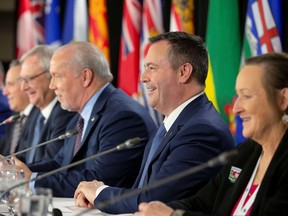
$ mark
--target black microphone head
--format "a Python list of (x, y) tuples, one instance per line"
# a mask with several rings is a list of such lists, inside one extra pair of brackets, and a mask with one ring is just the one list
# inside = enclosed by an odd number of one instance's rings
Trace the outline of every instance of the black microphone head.
[(10, 117), (11, 121), (11, 122), (16, 120), (20, 118), (21, 116), (21, 114), (19, 113), (16, 114)]
[(63, 139), (71, 137), (78, 134), (78, 130), (77, 129), (73, 129), (71, 130), (70, 130), (66, 132), (64, 133), (66, 134), (61, 135), (57, 138), (62, 139)]
[(125, 144), (127, 148), (130, 148), (135, 147), (133, 146), (137, 144), (140, 143), (141, 139), (138, 137), (134, 137), (136, 138), (129, 139), (129, 140), (125, 142)]
[(67, 138), (78, 134), (79, 133), (77, 129), (73, 129), (68, 131), (65, 133), (65, 134)]
[(139, 143), (140, 143), (140, 141), (144, 140), (138, 137), (136, 137), (131, 139), (126, 140), (123, 144), (121, 144), (116, 147), (118, 151), (119, 150), (128, 149), (133, 147), (135, 145)]
[(21, 117), (21, 114), (19, 113), (16, 114), (11, 116), (2, 122), (1, 121), (0, 125), (3, 125), (13, 122)]
[(63, 215), (60, 209), (56, 208), (53, 208), (53, 212), (52, 210), (53, 216), (62, 216)]
[(213, 158), (207, 162), (209, 166), (209, 167), (213, 167), (217, 165), (224, 165), (228, 163), (232, 158), (238, 155), (238, 151), (235, 149), (228, 151), (222, 153), (218, 156), (215, 158)]

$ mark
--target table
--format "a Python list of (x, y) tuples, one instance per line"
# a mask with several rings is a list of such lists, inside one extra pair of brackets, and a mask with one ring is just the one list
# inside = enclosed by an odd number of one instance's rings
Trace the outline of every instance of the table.
[[(58, 198), (54, 197), (53, 200), (53, 208), (57, 208), (61, 210), (63, 215), (64, 216), (74, 216), (85, 210), (86, 210), (86, 208), (78, 207), (75, 206), (75, 200), (72, 198)], [(112, 215), (114, 214), (109, 214), (101, 212), (100, 211), (95, 209), (90, 211), (86, 214), (80, 214), (84, 216), (93, 215), (98, 215), (98, 216), (102, 215), (107, 216)], [(134, 214), (119, 214), (117, 215), (126, 216), (131, 216)]]
[[(74, 203), (76, 201), (72, 198), (59, 198), (53, 197), (53, 208), (57, 208), (62, 211), (63, 216), (75, 216), (86, 210), (86, 208), (78, 207), (76, 207)], [(107, 214), (95, 209), (90, 211), (86, 214), (80, 214), (83, 216), (88, 216), (88, 215), (92, 216), (96, 215), (97, 216), (110, 216), (114, 214)], [(4, 204), (0, 204), (0, 216), (5, 215), (3, 216), (7, 216), (8, 214), (8, 208)], [(131, 216), (134, 214), (117, 214), (120, 216)]]

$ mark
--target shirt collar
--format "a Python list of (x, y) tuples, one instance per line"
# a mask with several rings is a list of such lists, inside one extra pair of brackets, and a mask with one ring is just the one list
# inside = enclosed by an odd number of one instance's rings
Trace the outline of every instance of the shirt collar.
[(170, 131), (169, 130), (180, 114), (187, 105), (191, 102), (197, 98), (201, 95), (205, 93), (203, 92), (202, 92), (198, 94), (189, 99), (180, 105), (173, 111), (171, 112), (169, 116), (165, 117), (163, 122), (165, 127), (166, 131)]
[(45, 108), (41, 110), (41, 112), (43, 116), (45, 119), (44, 123), (45, 121), (46, 123), (46, 121), (49, 117), (54, 107), (57, 102), (57, 97), (55, 97)]
[(99, 97), (104, 90), (108, 85), (110, 83), (108, 83), (105, 85), (93, 95), (85, 105), (82, 110), (80, 114), (81, 114), (81, 115), (84, 120), (84, 127), (86, 126), (88, 122), (92, 112), (94, 105), (97, 101)]
[(28, 104), (23, 111), (20, 112), (21, 117), (22, 115), (26, 116), (30, 116), (29, 115), (33, 107), (33, 104)]

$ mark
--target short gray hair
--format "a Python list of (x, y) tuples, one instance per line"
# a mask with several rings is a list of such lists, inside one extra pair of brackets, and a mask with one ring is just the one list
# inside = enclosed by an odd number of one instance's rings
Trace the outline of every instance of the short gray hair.
[(33, 56), (37, 56), (39, 60), (39, 66), (45, 70), (50, 71), (50, 61), (54, 53), (54, 49), (50, 46), (46, 45), (38, 45), (36, 46), (27, 52), (22, 56), (20, 60), (21, 64), (29, 57)]
[(110, 67), (108, 62), (106, 58), (99, 48), (98, 48), (91, 43), (89, 42), (85, 42), (75, 41), (77, 42), (72, 42), (59, 48), (59, 50), (65, 49), (69, 47), (73, 49), (73, 53), (68, 61), (69, 61), (69, 66), (73, 65), (73, 67), (77, 67), (79, 70), (79, 72), (86, 68), (88, 68), (99, 78), (106, 82), (110, 82), (113, 80), (113, 76), (110, 70)]

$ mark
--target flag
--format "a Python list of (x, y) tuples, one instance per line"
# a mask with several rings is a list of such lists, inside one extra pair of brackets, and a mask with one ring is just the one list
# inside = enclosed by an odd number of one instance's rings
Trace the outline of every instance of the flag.
[(89, 0), (89, 41), (92, 43), (101, 50), (109, 62), (110, 57), (109, 54), (109, 38), (108, 34), (107, 17), (107, 13), (106, 0)]
[(246, 19), (244, 40), (243, 45), (242, 59), (244, 60), (249, 57), (258, 55), (270, 52), (281, 52), (282, 50), (281, 38), (282, 30), (282, 0), (249, 0), (248, 2)]
[(66, 44), (74, 40), (77, 41), (88, 41), (88, 29), (87, 31), (88, 25), (87, 3), (86, 0), (68, 0), (70, 1), (66, 1), (66, 8), (64, 18), (64, 20), (62, 38), (62, 44)]
[(43, 18), (44, 4), (44, 0), (20, 0), (18, 10), (17, 30), (16, 55), (19, 59), (24, 53), (28, 51), (36, 45), (38, 44), (42, 44), (45, 42), (44, 37)]
[(132, 96), (133, 95), (137, 95), (137, 90), (139, 78), (139, 63), (140, 41), (141, 19), (141, 14), (142, 6), (140, 0), (125, 0), (123, 8), (122, 31), (120, 43), (119, 71), (118, 74), (118, 87), (125, 91), (128, 95)]
[[(282, 34), (282, 0), (248, 0), (246, 20), (242, 51), (242, 56), (241, 62), (243, 67), (245, 59), (254, 56), (260, 55), (265, 53), (274, 52), (282, 52), (282, 44), (281, 40)], [(242, 136), (242, 120), (237, 115), (236, 120), (236, 143), (239, 143), (246, 139)]]
[(171, 4), (170, 23), (170, 31), (184, 31), (190, 33), (195, 33), (194, 28), (194, 0), (173, 0)]
[[(206, 82), (206, 92), (210, 100), (211, 100), (222, 116), (229, 124), (231, 132), (235, 131), (235, 124), (231, 106), (229, 109), (229, 103), (231, 103), (235, 94), (235, 81), (239, 69), (241, 49), (240, 48), (240, 33), (239, 26), (238, 5), (238, 1), (234, 0), (210, 0), (209, 3), (207, 28), (206, 37), (206, 43), (209, 54), (209, 63), (208, 76)], [(228, 110), (228, 113), (224, 112)]]
[(61, 44), (61, 34), (60, 15), (60, 0), (47, 0), (45, 6), (45, 22), (44, 26), (45, 28), (45, 38), (46, 44), (50, 45), (55, 48), (59, 47)]
[[(164, 32), (164, 29), (161, 0), (144, 0), (143, 4), (142, 21), (142, 26), (140, 40), (140, 75), (144, 70), (144, 58), (147, 53), (149, 46), (149, 42), (148, 37), (155, 36), (159, 34)], [(145, 106), (148, 111), (155, 122), (158, 126), (162, 123), (163, 119), (162, 115), (148, 105), (148, 93), (143, 83), (139, 81), (138, 86), (138, 93), (132, 96), (137, 99), (141, 104)]]

